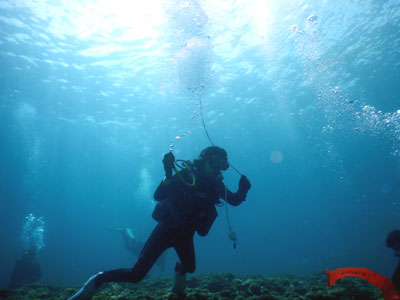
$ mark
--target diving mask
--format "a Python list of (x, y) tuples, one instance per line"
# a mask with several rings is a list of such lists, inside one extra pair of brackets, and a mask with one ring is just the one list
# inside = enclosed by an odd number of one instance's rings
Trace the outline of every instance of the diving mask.
[(229, 164), (226, 158), (218, 155), (213, 155), (210, 160), (210, 164), (212, 168), (217, 169), (223, 171), (227, 170), (229, 168)]

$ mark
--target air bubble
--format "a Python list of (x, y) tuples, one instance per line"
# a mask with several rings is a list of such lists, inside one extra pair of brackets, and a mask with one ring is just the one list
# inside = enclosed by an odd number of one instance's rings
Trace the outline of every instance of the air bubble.
[(316, 24), (318, 19), (318, 16), (314, 15), (310, 15), (307, 19), (307, 22), (310, 24)]
[(276, 151), (271, 152), (270, 157), (271, 162), (275, 164), (281, 163), (283, 161), (283, 157), (284, 157), (282, 153), (281, 152), (276, 150)]

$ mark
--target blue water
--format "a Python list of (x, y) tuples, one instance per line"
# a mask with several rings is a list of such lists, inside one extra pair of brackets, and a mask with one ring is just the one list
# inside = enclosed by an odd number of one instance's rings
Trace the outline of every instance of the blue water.
[[(131, 227), (137, 238), (145, 241), (155, 224), (150, 215), (155, 204), (151, 196), (163, 176), (162, 157), (172, 146), (177, 159), (194, 159), (209, 143), (201, 122), (199, 104), (201, 98), (205, 122), (213, 142), (227, 150), (230, 162), (250, 179), (252, 188), (245, 203), (228, 211), (239, 242), (235, 251), (229, 238), (224, 206), (218, 209), (219, 217), (207, 238), (196, 237), (197, 273), (217, 272), (275, 274), (291, 273), (304, 274), (342, 267), (367, 267), (390, 277), (397, 261), (385, 244), (386, 234), (399, 227), (400, 209), (400, 84), (400, 3), (396, 0), (331, 0), (317, 1), (271, 0), (177, 1), (149, 0), (136, 6), (127, 0), (68, 1), (65, 5), (58, 1), (1, 0), (0, 9), (0, 286), (6, 286), (15, 262), (23, 250), (22, 234), (26, 216), (31, 214), (44, 220), (43, 248), (37, 254), (44, 273), (41, 282), (57, 285), (78, 285), (95, 272), (134, 265), (136, 258), (125, 250), (119, 234), (105, 230), (106, 226)], [(155, 267), (149, 276), (171, 276), (177, 257), (171, 250), (167, 255), (165, 272)], [(224, 175), (229, 188), (236, 192), (239, 175), (230, 168)]]

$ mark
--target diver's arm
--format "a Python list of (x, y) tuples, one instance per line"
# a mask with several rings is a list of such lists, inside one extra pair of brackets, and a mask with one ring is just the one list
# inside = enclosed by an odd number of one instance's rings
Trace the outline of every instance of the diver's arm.
[(230, 190), (225, 187), (223, 187), (221, 196), (221, 188), (220, 191), (220, 198), (224, 199), (225, 197), (225, 189), (227, 189), (226, 192), (227, 202), (233, 206), (237, 206), (246, 200), (247, 193), (251, 186), (250, 182), (249, 181), (246, 176), (242, 175), (239, 182), (239, 187), (236, 193), (231, 192)]
[(246, 200), (246, 194), (241, 193), (240, 194), (238, 190), (238, 192), (234, 193), (229, 190), (227, 190), (227, 202), (233, 206), (237, 206), (241, 204), (242, 202)]
[(179, 174), (174, 174), (171, 178), (165, 177), (161, 182), (157, 188), (154, 194), (154, 198), (156, 201), (160, 201), (164, 200), (168, 196), (180, 193), (184, 190), (185, 186), (184, 182), (183, 184), (181, 177), (188, 181), (187, 177), (187, 173), (186, 170), (181, 170), (180, 169)]
[(164, 199), (168, 195), (170, 190), (171, 190), (171, 183), (172, 179), (165, 177), (161, 182), (157, 188), (154, 194), (154, 198), (156, 201), (160, 201)]
[(154, 198), (156, 201), (160, 201), (164, 199), (168, 195), (169, 189), (170, 184), (173, 178), (172, 171), (174, 166), (175, 158), (172, 152), (168, 152), (168, 153), (164, 155), (163, 160), (162, 160), (165, 173), (165, 177), (156, 190), (154, 194)]

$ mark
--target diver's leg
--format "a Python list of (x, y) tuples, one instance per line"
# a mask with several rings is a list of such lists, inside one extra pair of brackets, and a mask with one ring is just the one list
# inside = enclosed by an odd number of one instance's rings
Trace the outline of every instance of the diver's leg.
[(165, 226), (158, 224), (153, 231), (146, 243), (135, 266), (131, 269), (119, 269), (103, 272), (93, 275), (77, 293), (68, 300), (90, 300), (101, 285), (108, 282), (129, 282), (133, 283), (138, 282), (144, 278), (162, 252), (171, 246), (170, 238), (171, 236)]
[(181, 262), (177, 262), (175, 269), (174, 284), (172, 288), (172, 292), (179, 295), (184, 293), (186, 286), (186, 273), (193, 273), (196, 267), (195, 262), (195, 252), (194, 248), (193, 237), (187, 237), (175, 243), (174, 247), (176, 251)]
[(395, 285), (397, 290), (400, 291), (400, 262), (399, 262), (394, 273), (392, 277), (392, 280), (394, 284)]
[(193, 240), (193, 237), (188, 237), (183, 239), (182, 239), (175, 243), (174, 247), (181, 262), (181, 266), (176, 269), (180, 274), (192, 273), (194, 272), (196, 267), (195, 260), (195, 252)]
[(104, 283), (109, 282), (129, 282), (133, 283), (141, 281), (149, 271), (156, 261), (159, 256), (168, 248), (172, 246), (171, 239), (171, 235), (167, 227), (159, 223), (155, 228), (146, 242), (134, 267), (130, 269), (125, 268), (107, 271), (100, 275), (96, 280), (96, 286), (98, 287)]

